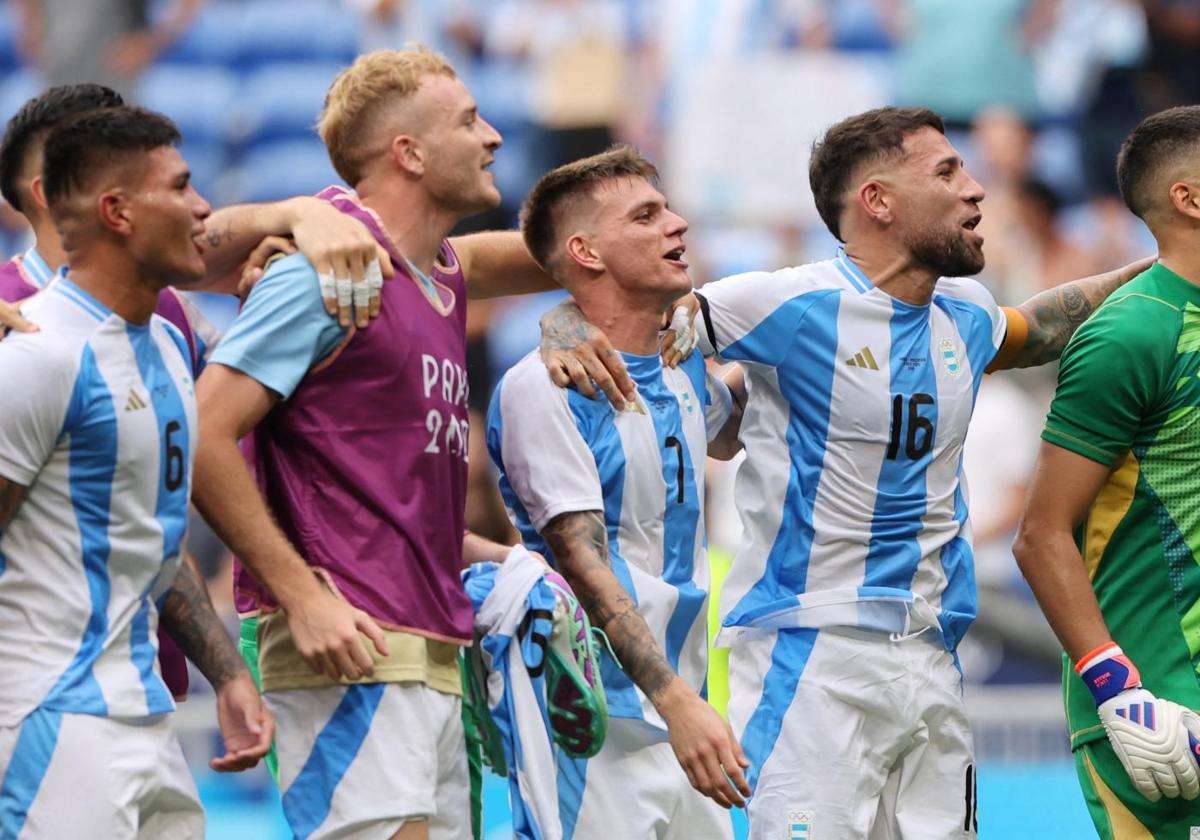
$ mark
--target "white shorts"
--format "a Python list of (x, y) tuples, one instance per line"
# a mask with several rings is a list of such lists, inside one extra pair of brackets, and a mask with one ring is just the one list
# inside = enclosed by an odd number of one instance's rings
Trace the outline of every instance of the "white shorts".
[(559, 798), (564, 840), (727, 840), (732, 837), (731, 814), (691, 786), (664, 734), (640, 721), (611, 717), (604, 746), (592, 759), (569, 759), (560, 750)]
[(178, 741), (171, 728), (168, 714), (139, 719), (125, 719), (38, 710), (26, 718), (19, 727), (0, 728), (0, 838), (66, 838), (101, 837), (112, 840), (178, 838), (204, 838), (204, 819), (195, 786)]
[(754, 794), (748, 806), (751, 839), (802, 838), (806, 840), (946, 840), (975, 837), (975, 787), (972, 737), (961, 697), (961, 676), (953, 657), (930, 632), (897, 640), (880, 633), (837, 628), (817, 631), (804, 629), (748, 634), (735, 640), (730, 652), (730, 721), (751, 764), (748, 775)]
[(412, 682), (364, 684), (266, 692), (264, 698), (277, 723), (278, 778), (285, 817), (297, 838), (389, 838), (407, 822), (428, 820), (430, 840), (471, 840), (469, 779), (459, 698)]

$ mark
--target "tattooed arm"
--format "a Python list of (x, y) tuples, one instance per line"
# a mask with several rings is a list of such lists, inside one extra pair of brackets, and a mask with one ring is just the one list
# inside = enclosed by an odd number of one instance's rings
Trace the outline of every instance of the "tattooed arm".
[(211, 761), (213, 769), (224, 772), (242, 770), (253, 766), (269, 751), (275, 727), (259, 695), (249, 671), (213, 608), (207, 589), (193, 564), (185, 559), (163, 601), (160, 613), (164, 626), (186, 655), (200, 670), (216, 691), (218, 720), (226, 748), (226, 754)]
[[(317, 198), (302, 196), (273, 203), (236, 205), (217, 210), (206, 220), (205, 232), (199, 240), (206, 268), (205, 278), (187, 290), (236, 294), (243, 274), (242, 267), (262, 240), (270, 236), (285, 236), (293, 238), (297, 249), (306, 256), (318, 272), (364, 281), (366, 264), (377, 257), (385, 277), (393, 276), (391, 259), (362, 223)], [(326, 300), (327, 311), (340, 313), (343, 326), (349, 326), (349, 306), (338, 309), (332, 297)], [(367, 325), (367, 310), (357, 313), (359, 327)]]
[(578, 391), (591, 398), (597, 396), (592, 382), (599, 386), (618, 411), (624, 409), (626, 400), (635, 400), (636, 390), (619, 352), (612, 346), (604, 332), (587, 321), (578, 306), (569, 300), (544, 313), (540, 321), (541, 333), (540, 353), (553, 381), (560, 387), (564, 388), (574, 384)]
[(162, 604), (160, 614), (163, 625), (179, 644), (184, 653), (199, 669), (215, 690), (220, 691), (229, 681), (242, 674), (250, 674), (214, 609), (206, 587), (191, 562), (184, 560), (177, 575)]
[(990, 369), (1024, 368), (1040, 365), (1056, 360), (1077, 328), (1117, 289), (1144, 271), (1153, 263), (1153, 259), (1145, 259), (1113, 271), (1069, 282), (1040, 293), (1016, 308), (1027, 326), (1027, 333), (1023, 342), (1015, 343), (1011, 349), (1003, 348)]
[(618, 581), (611, 567), (604, 520), (601, 511), (569, 512), (552, 519), (542, 531), (561, 573), (567, 579), (593, 623), (606, 633), (622, 667), (665, 719), (672, 747), (692, 786), (725, 807), (744, 806), (744, 797), (750, 793), (741, 769), (748, 765), (727, 723), (691, 688), (674, 671), (629, 594)]

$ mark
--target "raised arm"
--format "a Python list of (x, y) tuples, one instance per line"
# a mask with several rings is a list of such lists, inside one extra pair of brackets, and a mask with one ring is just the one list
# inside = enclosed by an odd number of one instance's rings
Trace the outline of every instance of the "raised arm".
[(200, 441), (196, 457), (193, 502), (221, 539), (271, 592), (287, 614), (288, 624), (299, 652), (314, 670), (336, 680), (342, 676), (355, 679), (373, 674), (373, 661), (358, 633), (369, 636), (382, 656), (388, 653), (382, 630), (366, 613), (337, 598), (323, 586), (274, 521), (246, 465), (236, 442), (256, 426), (278, 399), (274, 393), (254, 379), (223, 364), (209, 364), (197, 385), (200, 425)]
[[(1014, 309), (1024, 321), (1023, 339), (1006, 343), (990, 368), (994, 370), (1038, 366), (1057, 359), (1076, 330), (1113, 292), (1145, 270), (1155, 261), (1151, 257), (1113, 271), (1065, 283), (1040, 293)], [(1014, 328), (1010, 315), (1010, 334)]]
[(176, 577), (164, 598), (160, 612), (163, 624), (184, 653), (197, 666), (216, 692), (218, 720), (226, 750), (225, 754), (211, 761), (212, 768), (222, 772), (244, 770), (255, 765), (269, 750), (273, 739), (274, 724), (262, 701), (249, 671), (212, 606), (207, 588), (192, 564), (184, 560)]
[(750, 791), (742, 771), (748, 764), (727, 723), (674, 671), (635, 604), (612, 572), (605, 525), (601, 511), (563, 513), (550, 521), (541, 532), (555, 558), (557, 566), (570, 585), (595, 626), (605, 631), (623, 669), (647, 696), (667, 723), (670, 742), (692, 786), (725, 807), (742, 806)]
[(450, 242), (457, 255), (467, 281), (468, 296), (473, 299), (532, 293), (557, 289), (559, 285), (536, 264), (526, 247), (520, 233), (513, 231), (489, 231), (451, 238)]
[[(272, 203), (235, 205), (217, 210), (207, 219), (202, 247), (207, 272), (204, 281), (188, 290), (236, 294), (243, 275), (243, 266), (254, 250), (265, 238), (273, 236), (291, 237), (299, 251), (305, 255), (320, 274), (338, 278), (348, 278), (357, 283), (366, 282), (367, 265), (376, 258), (385, 278), (393, 276), (390, 258), (362, 223), (322, 200), (306, 195)], [(339, 314), (343, 327), (350, 324), (351, 300), (338, 301), (333, 289), (323, 290), (327, 312)], [(367, 326), (370, 307), (356, 307), (355, 319), (359, 327)], [(378, 312), (377, 299), (373, 311)]]

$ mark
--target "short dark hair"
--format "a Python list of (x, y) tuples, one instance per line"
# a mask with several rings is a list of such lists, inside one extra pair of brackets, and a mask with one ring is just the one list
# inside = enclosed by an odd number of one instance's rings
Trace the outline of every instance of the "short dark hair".
[(539, 265), (545, 268), (560, 235), (558, 221), (562, 211), (570, 201), (581, 196), (601, 182), (620, 177), (641, 178), (657, 184), (658, 172), (655, 166), (630, 145), (618, 144), (603, 152), (559, 167), (543, 175), (529, 193), (520, 212), (520, 224), (526, 246)]
[(1186, 155), (1196, 155), (1200, 160), (1200, 105), (1190, 105), (1171, 108), (1150, 116), (1137, 125), (1121, 146), (1117, 159), (1117, 180), (1121, 196), (1130, 211), (1144, 220), (1154, 203), (1153, 189), (1157, 178), (1166, 167), (1177, 163)]
[(141, 107), (122, 106), (89, 111), (54, 128), (47, 137), (44, 150), (43, 183), (47, 199), (52, 209), (60, 201), (85, 186), (93, 172), (128, 159), (133, 155), (176, 144), (181, 140), (180, 131), (171, 120), (162, 114)]
[(51, 87), (41, 94), (27, 101), (8, 122), (0, 146), (0, 193), (14, 209), (24, 212), (18, 183), (30, 151), (53, 127), (68, 118), (86, 111), (123, 105), (124, 101), (120, 94), (110, 88), (97, 84), (86, 83)]
[(832, 234), (841, 241), (840, 216), (843, 209), (843, 195), (853, 174), (864, 163), (884, 156), (900, 156), (905, 137), (921, 128), (930, 127), (944, 134), (944, 122), (937, 113), (926, 108), (907, 108), (885, 107), (868, 111), (848, 118), (831, 126), (820, 139), (814, 142), (809, 163), (809, 181), (818, 213)]

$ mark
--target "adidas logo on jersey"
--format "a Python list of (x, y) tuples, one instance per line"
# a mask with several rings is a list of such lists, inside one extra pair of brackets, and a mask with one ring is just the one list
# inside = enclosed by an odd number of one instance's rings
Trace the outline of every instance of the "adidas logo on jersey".
[(147, 407), (147, 403), (135, 390), (131, 388), (124, 409), (127, 412), (143, 409)]
[(877, 363), (869, 347), (864, 347), (852, 357), (846, 360), (847, 365), (865, 368), (872, 370), (879, 370)]

